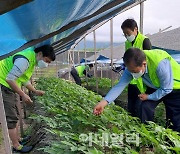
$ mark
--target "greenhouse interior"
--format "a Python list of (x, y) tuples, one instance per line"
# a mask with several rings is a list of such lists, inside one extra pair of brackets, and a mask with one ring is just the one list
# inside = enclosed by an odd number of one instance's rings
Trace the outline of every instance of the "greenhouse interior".
[[(0, 154), (7, 154), (21, 153), (38, 154), (152, 154), (169, 154), (180, 153), (180, 106), (177, 105), (180, 100), (180, 78), (178, 70), (180, 71), (180, 27), (172, 29), (168, 27), (153, 34), (143, 34), (145, 27), (144, 21), (146, 8), (144, 7), (149, 0), (75, 0), (8, 0), (0, 2), (0, 92)], [(122, 32), (123, 42), (115, 43), (115, 26), (116, 18), (121, 18), (124, 22), (119, 23), (118, 28)], [(139, 16), (137, 22), (133, 19), (123, 17), (124, 13), (134, 8), (137, 8)], [(104, 34), (108, 30), (106, 44), (99, 41), (100, 28)], [(134, 23), (136, 27), (132, 29)], [(146, 48), (149, 44), (150, 49)]]

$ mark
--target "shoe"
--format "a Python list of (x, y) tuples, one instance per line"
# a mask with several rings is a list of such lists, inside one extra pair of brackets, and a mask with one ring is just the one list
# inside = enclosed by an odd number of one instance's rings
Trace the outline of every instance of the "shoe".
[(30, 138), (31, 138), (31, 136), (27, 136), (23, 138), (20, 139), (22, 140), (18, 142), (22, 145), (24, 145), (28, 143)]
[(31, 151), (33, 148), (32, 146), (25, 146), (21, 145), (17, 148), (13, 148), (13, 152), (27, 153)]

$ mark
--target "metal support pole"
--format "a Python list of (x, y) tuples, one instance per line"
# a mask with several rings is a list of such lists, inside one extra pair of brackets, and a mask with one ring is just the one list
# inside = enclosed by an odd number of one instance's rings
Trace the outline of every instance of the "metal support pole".
[(106, 72), (106, 78), (109, 78), (108, 70), (109, 68), (109, 64), (105, 64)]
[(78, 64), (80, 64), (80, 59), (79, 48), (79, 44), (77, 45), (78, 53)]
[(96, 90), (98, 94), (98, 87), (97, 74), (97, 59), (96, 46), (96, 34), (94, 29), (93, 33), (94, 41), (94, 48), (95, 56), (94, 54), (95, 66), (95, 71), (96, 85)]
[(17, 102), (17, 106), (19, 113), (19, 120), (20, 128), (21, 136), (24, 136), (23, 123), (22, 109), (22, 108), (20, 100), (20, 96), (17, 94), (16, 93), (18, 101)]
[(74, 48), (72, 51), (73, 56), (72, 54), (72, 56), (73, 64), (75, 62), (74, 57), (75, 57), (74, 52)]
[[(85, 59), (85, 66), (87, 66), (87, 56), (86, 45), (86, 38), (84, 36), (84, 49), (85, 57), (84, 55)], [(88, 83), (87, 72), (87, 67), (86, 68), (86, 75), (85, 76), (86, 84), (88, 87)]]
[(74, 64), (71, 53), (73, 52), (69, 50), (69, 65), (70, 69), (69, 74), (69, 81), (70, 79), (70, 72), (72, 68), (73, 66), (74, 68)]
[[(96, 68), (94, 63), (93, 72), (95, 74), (93, 74), (95, 78), (96, 71)], [(94, 59), (96, 59), (95, 54), (95, 50), (94, 53)]]
[(70, 63), (71, 67), (74, 66), (74, 62), (72, 58), (72, 54), (71, 56), (72, 52), (73, 51), (68, 50), (70, 51), (69, 56)]
[(102, 63), (101, 65), (101, 79), (102, 77)]
[(58, 61), (56, 59), (56, 65), (55, 63), (56, 67), (56, 77), (58, 77)]
[[(22, 99), (22, 103), (24, 111), (24, 119), (26, 119), (27, 118), (26, 105), (25, 101), (23, 100)], [(31, 77), (30, 81), (33, 86), (34, 83), (32, 81), (32, 77)], [(22, 87), (24, 92), (26, 93), (26, 88), (24, 87)], [(30, 91), (29, 90), (29, 95), (32, 96), (32, 92)]]
[(69, 73), (69, 81), (70, 79), (70, 73), (71, 69), (70, 60), (70, 51), (68, 51), (68, 61)]
[(86, 46), (86, 38), (84, 36), (84, 51), (85, 57), (84, 55), (85, 59), (85, 66), (87, 62), (86, 57), (87, 59)]
[(111, 88), (113, 85), (113, 70), (112, 72), (113, 64), (113, 19), (111, 19), (110, 22), (110, 39), (111, 53), (111, 71), (110, 69), (111, 73)]
[(141, 2), (140, 5), (140, 32), (143, 33), (143, 23), (144, 9), (144, 2)]
[(6, 154), (12, 154), (12, 151), (10, 141), (8, 130), (6, 118), (4, 107), (3, 99), (2, 95), (1, 86), (0, 87), (0, 119), (2, 127), (3, 136), (4, 140), (5, 150)]

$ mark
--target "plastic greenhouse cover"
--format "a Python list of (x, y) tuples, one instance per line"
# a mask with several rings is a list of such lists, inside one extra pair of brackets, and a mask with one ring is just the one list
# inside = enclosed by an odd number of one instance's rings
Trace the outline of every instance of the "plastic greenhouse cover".
[(68, 50), (75, 41), (89, 29), (101, 22), (115, 15), (128, 6), (138, 1), (136, 0), (35, 0), (17, 8), (6, 13), (0, 16), (0, 60), (6, 57), (24, 49), (31, 46), (39, 46), (45, 44), (52, 44), (57, 49), (56, 52), (57, 54)]

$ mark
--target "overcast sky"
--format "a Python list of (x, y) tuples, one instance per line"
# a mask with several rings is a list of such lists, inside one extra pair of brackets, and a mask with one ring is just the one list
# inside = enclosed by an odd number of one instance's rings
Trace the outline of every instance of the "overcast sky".
[[(173, 26), (168, 30), (180, 27), (180, 0), (146, 0), (144, 3), (144, 34), (150, 33), (151, 34), (155, 33), (159, 31), (159, 29), (163, 29), (169, 26)], [(140, 7), (139, 5), (135, 7), (121, 14), (120, 14), (113, 19), (114, 24), (113, 26), (114, 36), (113, 34), (114, 42), (122, 42), (125, 40), (122, 34), (122, 31), (120, 27), (123, 21), (128, 18), (132, 18), (136, 20), (139, 25), (140, 15)], [(108, 23), (104, 25), (96, 31), (96, 35), (98, 43), (99, 42), (108, 42), (110, 39), (110, 24), (108, 21)], [(92, 34), (91, 34), (85, 39), (93, 41), (91, 40), (93, 40)]]

